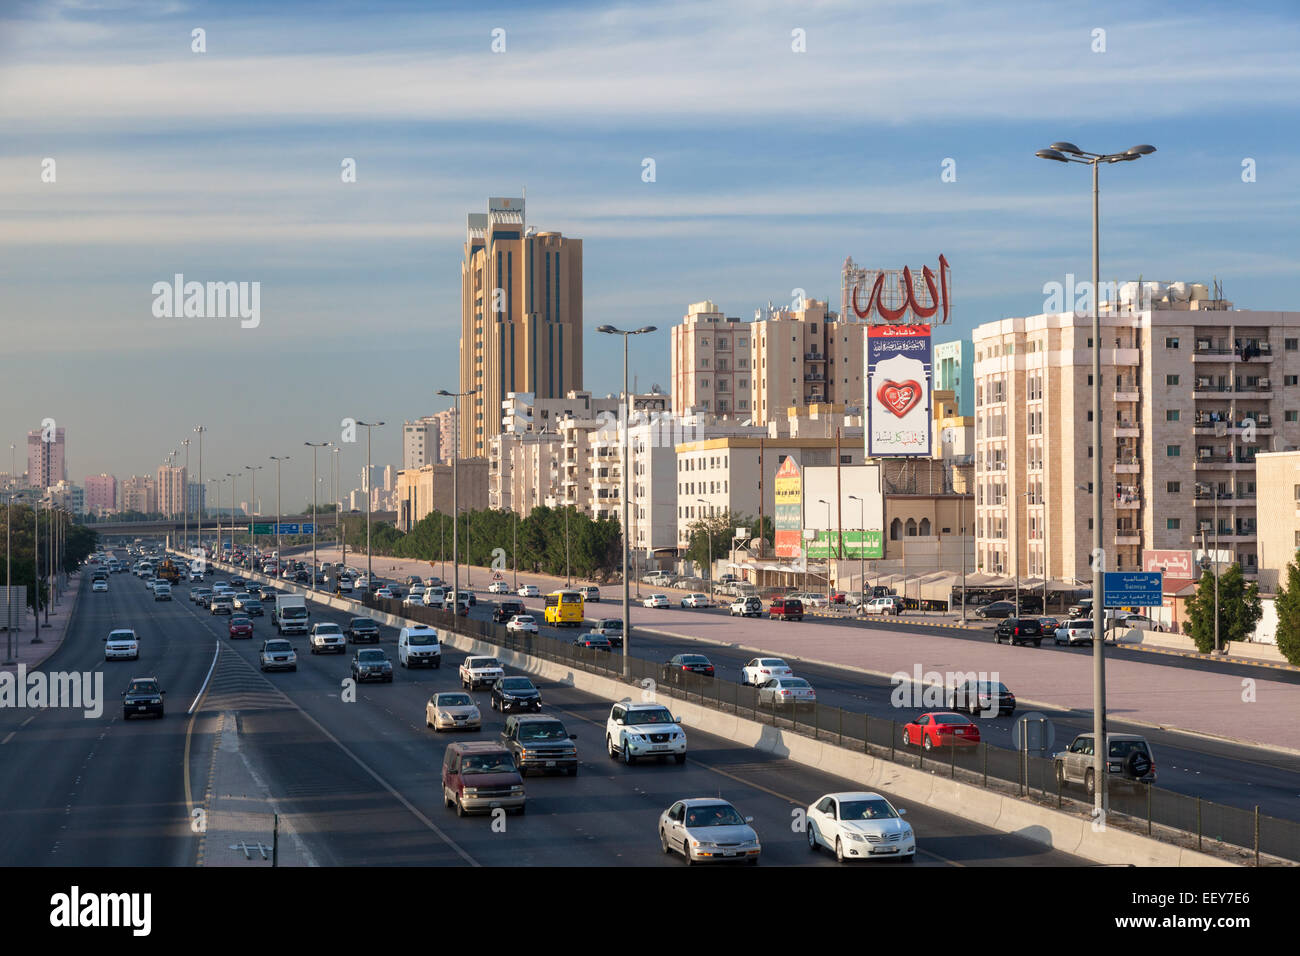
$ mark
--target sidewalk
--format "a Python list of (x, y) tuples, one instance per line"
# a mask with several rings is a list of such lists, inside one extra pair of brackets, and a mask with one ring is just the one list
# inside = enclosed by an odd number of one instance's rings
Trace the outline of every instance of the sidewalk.
[(25, 614), (19, 628), (14, 632), (15, 650), (14, 664), (4, 664), (10, 636), (0, 629), (0, 671), (16, 670), (18, 664), (24, 665), (27, 672), (33, 672), (60, 647), (76, 607), (83, 582), (80, 573), (69, 575), (64, 589), (57, 597), (56, 601), (49, 611), (49, 620), (47, 625), (42, 611), (39, 635), (42, 643), (33, 645), (32, 641), (36, 634), (30, 614)]

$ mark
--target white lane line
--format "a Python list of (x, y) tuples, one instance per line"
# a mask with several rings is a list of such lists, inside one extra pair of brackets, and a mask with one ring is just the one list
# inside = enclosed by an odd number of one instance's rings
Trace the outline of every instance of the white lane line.
[(187, 715), (193, 714), (195, 709), (203, 695), (214, 670), (221, 650), (221, 644), (219, 638), (216, 643), (216, 648), (213, 659), (208, 672), (194, 700), (187, 711)]
[(0, 746), (6, 744), (16, 735), (16, 731), (11, 731), (4, 739), (3, 741), (0, 741)]

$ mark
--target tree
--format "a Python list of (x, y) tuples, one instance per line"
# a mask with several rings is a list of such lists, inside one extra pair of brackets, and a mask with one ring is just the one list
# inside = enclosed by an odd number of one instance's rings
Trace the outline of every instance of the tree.
[[(754, 517), (728, 511), (698, 519), (688, 525), (689, 545), (685, 555), (698, 565), (704, 566), (719, 558), (730, 556), (734, 536), (737, 528), (758, 529), (759, 523)], [(771, 520), (765, 515), (763, 523), (764, 538), (771, 544)], [(750, 546), (756, 549), (756, 541)], [(710, 554), (710, 538), (712, 547)]]
[(1279, 650), (1289, 663), (1300, 666), (1300, 563), (1300, 559), (1294, 559), (1288, 564), (1286, 585), (1278, 589), (1275, 605), (1277, 614), (1276, 642)]
[[(1252, 633), (1263, 612), (1257, 584), (1246, 582), (1239, 564), (1235, 563), (1219, 574), (1219, 628), (1221, 644), (1225, 647), (1232, 642), (1246, 640)], [(1215, 622), (1214, 617), (1215, 591), (1214, 574), (1207, 569), (1200, 580), (1196, 593), (1187, 605), (1190, 633), (1200, 653), (1210, 653), (1214, 647)]]

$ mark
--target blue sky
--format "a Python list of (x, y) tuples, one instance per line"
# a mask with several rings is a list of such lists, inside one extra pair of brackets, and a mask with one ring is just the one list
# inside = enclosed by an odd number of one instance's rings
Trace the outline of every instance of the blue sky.
[[(432, 393), (456, 384), (460, 259), (466, 214), (527, 186), (529, 223), (584, 239), (586, 324), (675, 324), (691, 302), (709, 298), (741, 318), (802, 288), (837, 305), (843, 257), (880, 268), (933, 263), (942, 251), (953, 267), (955, 338), (986, 320), (1041, 311), (1043, 283), (1089, 270), (1088, 172), (1035, 160), (1033, 150), (1061, 138), (1104, 152), (1152, 142), (1155, 156), (1103, 170), (1103, 277), (1221, 281), (1238, 307), (1295, 309), (1300, 18), (1291, 3), (940, 4), (923, 2), (530, 4), (84, 2), (0, 5), (0, 315), (0, 439), (9, 443), (49, 416), (67, 429), (70, 474), (150, 472), (198, 421), (207, 425), (205, 472), (226, 473), (286, 452), (285, 500), (301, 501), (311, 490), (305, 440), (337, 440), (343, 416), (381, 418), (395, 425), (376, 433), (375, 461), (400, 459), (397, 422), (446, 407)], [(190, 279), (262, 283), (261, 326), (242, 330), (236, 320), (153, 318), (151, 286), (180, 272)], [(588, 331), (586, 386), (601, 394), (619, 388), (618, 344)], [(633, 355), (640, 386), (669, 382), (666, 331)], [(345, 469), (359, 471), (365, 446), (345, 446)], [(344, 157), (357, 160), (358, 182), (339, 181)], [(193, 28), (206, 30), (207, 53), (190, 52)], [(57, 182), (41, 182), (43, 158), (57, 161)], [(506, 52), (491, 53), (493, 29), (505, 29)], [(1256, 161), (1256, 182), (1242, 183), (1243, 159)], [(645, 157), (656, 160), (656, 182), (640, 178)], [(944, 159), (956, 161), (956, 182), (940, 180)], [(791, 50), (794, 29), (806, 31), (806, 53)], [(1093, 52), (1096, 29), (1105, 30), (1105, 52)]]

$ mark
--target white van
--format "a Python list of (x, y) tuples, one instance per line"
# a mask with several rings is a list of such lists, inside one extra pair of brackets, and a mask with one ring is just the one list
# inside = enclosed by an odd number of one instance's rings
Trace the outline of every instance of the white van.
[(426, 625), (411, 625), (400, 629), (398, 640), (398, 661), (402, 667), (427, 666), (440, 670), (441, 658), (441, 649), (437, 630)]

